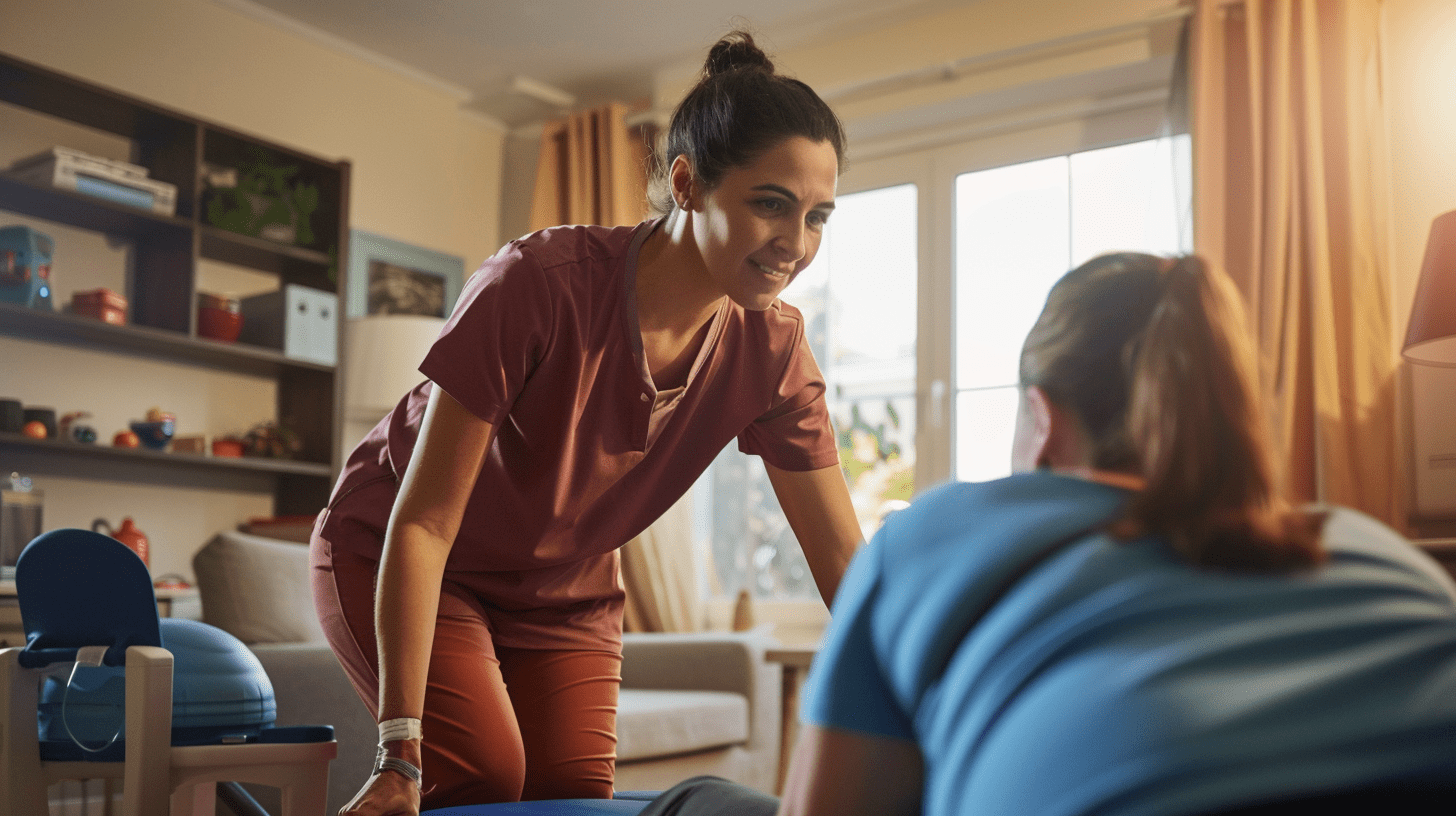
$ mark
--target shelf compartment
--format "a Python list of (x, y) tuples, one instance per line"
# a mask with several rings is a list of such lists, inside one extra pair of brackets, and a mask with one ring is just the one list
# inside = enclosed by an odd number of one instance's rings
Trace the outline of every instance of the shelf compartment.
[(9, 103), (143, 143), (186, 141), (196, 133), (196, 126), (181, 114), (85, 82), (76, 78), (24, 62), (8, 55), (0, 54), (0, 100)]
[(332, 469), (326, 464), (257, 457), (218, 457), (75, 443), (57, 440), (39, 440), (12, 433), (0, 433), (0, 468), (32, 474), (41, 473), (67, 477), (143, 483), (180, 487), (221, 489), (260, 493), (273, 493), (281, 483), (315, 484), (318, 490), (327, 491)]
[(134, 325), (118, 326), (90, 318), (61, 312), (48, 312), (0, 302), (0, 334), (45, 342), (60, 343), (107, 352), (138, 355), (230, 372), (275, 378), (292, 371), (306, 371), (328, 376), (333, 367), (286, 357), (277, 350), (239, 343), (227, 343), (191, 337), (183, 333)]
[(294, 283), (334, 292), (338, 285), (329, 279), (334, 261), (328, 254), (307, 248), (288, 245), (229, 231), (208, 225), (199, 225), (200, 257), (276, 274), (285, 282)]
[(0, 208), (62, 224), (125, 238), (135, 239), (161, 235), (186, 235), (193, 228), (189, 220), (173, 216), (168, 216), (67, 190), (38, 185), (0, 174)]

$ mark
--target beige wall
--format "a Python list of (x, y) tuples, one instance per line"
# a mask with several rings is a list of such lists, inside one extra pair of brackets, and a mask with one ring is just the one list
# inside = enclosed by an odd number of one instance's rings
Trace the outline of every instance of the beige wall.
[[(1392, 304), (1397, 346), (1404, 338), (1431, 221), (1436, 215), (1456, 209), (1456, 89), (1456, 4), (1446, 0), (1386, 0), (1383, 76), (1391, 146), (1393, 199)], [(1456, 425), (1451, 419), (1456, 396), (1456, 370), (1406, 365), (1403, 397), (1414, 395), (1403, 418), (1408, 424), (1406, 438), (1427, 453), (1456, 454)], [(1424, 506), (1433, 509), (1415, 524), (1417, 535), (1456, 536), (1456, 519), (1449, 518), (1456, 505), (1456, 474), (1449, 468), (1422, 468), (1418, 457), (1411, 457), (1412, 476), (1421, 480)]]
[[(463, 257), (468, 271), (497, 248), (503, 130), (484, 118), (462, 111), (458, 96), (250, 18), (207, 0), (5, 0), (0, 25), (0, 51), (247, 133), (324, 157), (352, 162), (351, 226)], [(242, 430), (273, 413), (273, 390), (269, 381), (0, 337), (0, 394), (60, 410), (92, 410), (96, 427), (106, 438), (155, 404), (179, 414), (179, 431), (211, 434)], [(191, 573), (190, 556), (214, 532), (270, 510), (266, 495), (40, 476), (36, 482), (46, 492), (46, 526), (88, 526), (93, 518), (131, 515), (152, 540), (153, 573)], [(30, 223), (53, 235), (62, 249), (56, 257), (56, 301), (66, 303), (73, 291), (101, 286), (123, 289), (124, 252), (87, 233), (0, 214), (0, 223)], [(0, 164), (56, 140), (45, 121), (0, 106)], [(269, 288), (267, 280), (212, 264), (202, 274), (219, 289)], [(81, 136), (80, 148), (108, 153), (108, 138)]]
[(1456, 4), (1446, 0), (1387, 0), (1385, 4), (1384, 83), (1392, 153), (1395, 229), (1393, 305), (1399, 334), (1403, 338), (1431, 220), (1437, 215), (1456, 208), (1456, 76)]

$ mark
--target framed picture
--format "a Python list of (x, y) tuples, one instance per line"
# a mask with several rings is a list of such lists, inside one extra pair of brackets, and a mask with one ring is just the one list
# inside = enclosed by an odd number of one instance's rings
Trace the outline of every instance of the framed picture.
[(464, 262), (460, 257), (412, 245), (391, 238), (353, 229), (350, 238), (346, 314), (350, 317), (381, 314), (400, 314), (448, 317), (462, 286), (464, 275)]

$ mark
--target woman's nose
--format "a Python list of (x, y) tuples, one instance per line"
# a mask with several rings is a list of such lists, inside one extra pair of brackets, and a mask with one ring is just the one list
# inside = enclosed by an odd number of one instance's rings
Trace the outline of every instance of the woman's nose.
[(784, 224), (776, 238), (777, 247), (784, 256), (787, 261), (796, 262), (803, 258), (807, 252), (806, 235), (807, 231), (802, 223), (796, 221)]

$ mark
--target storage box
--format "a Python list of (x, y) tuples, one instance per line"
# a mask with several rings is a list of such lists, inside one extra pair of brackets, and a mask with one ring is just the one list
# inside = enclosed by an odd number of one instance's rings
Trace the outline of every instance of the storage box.
[(241, 342), (278, 349), (287, 357), (327, 365), (335, 365), (337, 360), (338, 308), (336, 294), (288, 283), (281, 290), (241, 299), (243, 322), (240, 338)]
[(52, 310), (50, 275), (54, 243), (50, 237), (27, 226), (17, 225), (0, 228), (0, 301), (13, 303), (44, 310)]
[(176, 185), (150, 179), (146, 168), (128, 163), (105, 159), (62, 147), (56, 147), (43, 153), (20, 160), (13, 164), (10, 172), (12, 176), (32, 183), (53, 186), (170, 216), (176, 212)]
[(104, 288), (94, 290), (73, 293), (71, 310), (74, 314), (91, 317), (115, 325), (124, 325), (128, 322), (126, 313), (128, 301), (117, 292)]

